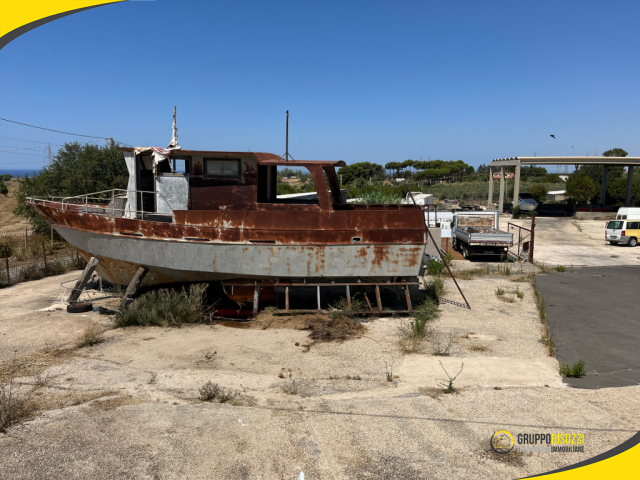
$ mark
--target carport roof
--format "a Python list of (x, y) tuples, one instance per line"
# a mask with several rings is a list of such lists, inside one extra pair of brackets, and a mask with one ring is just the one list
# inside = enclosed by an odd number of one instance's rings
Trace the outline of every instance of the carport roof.
[(491, 162), (490, 166), (508, 166), (520, 164), (533, 165), (545, 165), (549, 164), (554, 165), (600, 165), (617, 166), (640, 165), (640, 157), (608, 157), (586, 156), (558, 156), (556, 157), (515, 157), (496, 159)]

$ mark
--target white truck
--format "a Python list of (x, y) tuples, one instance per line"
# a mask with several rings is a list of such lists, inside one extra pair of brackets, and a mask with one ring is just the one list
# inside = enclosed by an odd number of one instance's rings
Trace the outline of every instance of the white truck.
[(462, 252), (464, 258), (468, 258), (479, 255), (506, 255), (509, 247), (513, 245), (513, 234), (499, 230), (499, 212), (495, 211), (487, 211), (477, 212), (454, 212), (451, 226), (451, 235), (453, 248)]

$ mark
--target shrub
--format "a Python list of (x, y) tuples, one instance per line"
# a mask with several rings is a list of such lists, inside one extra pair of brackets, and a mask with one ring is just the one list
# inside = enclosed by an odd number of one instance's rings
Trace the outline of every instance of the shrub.
[(14, 391), (11, 384), (0, 386), (0, 432), (5, 432), (7, 428), (31, 416), (35, 410), (35, 406), (29, 399), (19, 395)]
[(77, 348), (82, 348), (88, 346), (93, 346), (103, 341), (102, 335), (103, 331), (98, 325), (92, 324), (86, 328), (84, 333), (77, 345)]
[(214, 401), (220, 403), (224, 403), (229, 401), (240, 395), (239, 392), (231, 389), (224, 388), (217, 384), (210, 381), (207, 381), (199, 390), (200, 400), (209, 402)]
[(581, 360), (574, 364), (570, 367), (561, 363), (560, 364), (560, 368), (559, 372), (561, 376), (566, 377), (578, 378), (585, 375), (585, 369), (584, 371), (585, 362)]
[(543, 203), (546, 198), (548, 191), (547, 187), (542, 183), (537, 183), (530, 187), (529, 192), (532, 196), (535, 201), (539, 203)]
[(351, 297), (351, 303), (350, 307), (346, 297), (342, 297), (336, 304), (332, 305), (333, 309), (329, 314), (330, 319), (333, 321), (337, 321), (343, 318), (355, 318), (355, 312), (360, 312), (370, 310), (364, 299), (358, 293)]
[(437, 276), (431, 279), (426, 285), (426, 290), (427, 298), (431, 300), (436, 303), (439, 303), (439, 298), (443, 296), (446, 291), (444, 281), (441, 277)]
[(115, 323), (117, 327), (135, 326), (153, 326), (172, 325), (186, 323), (194, 323), (202, 320), (205, 315), (205, 293), (207, 286), (203, 284), (190, 285), (189, 293), (183, 288), (181, 292), (168, 289), (163, 289), (144, 294), (124, 308), (125, 309), (116, 316)]
[(555, 269), (557, 272), (565, 272), (566, 270), (567, 269), (563, 266), (559, 266), (555, 267)]
[(439, 317), (440, 313), (438, 304), (430, 299), (426, 299), (421, 305), (414, 309), (413, 318), (400, 324), (398, 328), (398, 332), (400, 349), (405, 353), (412, 353), (420, 351), (423, 347), (422, 342), (425, 338), (433, 334), (427, 323)]
[(514, 206), (512, 209), (512, 218), (514, 219), (518, 219), (520, 216), (520, 207), (518, 206)]
[(444, 263), (438, 260), (432, 259), (434, 260), (430, 260), (427, 264), (427, 274), (430, 275), (437, 275), (441, 273), (445, 268), (445, 267)]
[(448, 250), (444, 256), (444, 262), (448, 265), (450, 265), (453, 260), (453, 256), (451, 252), (449, 251)]

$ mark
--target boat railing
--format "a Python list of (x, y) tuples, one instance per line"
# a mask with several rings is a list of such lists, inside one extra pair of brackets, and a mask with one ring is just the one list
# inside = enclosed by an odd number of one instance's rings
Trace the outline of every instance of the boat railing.
[[(75, 210), (81, 213), (92, 213), (104, 215), (112, 217), (133, 218), (140, 218), (146, 220), (166, 222), (170, 216), (172, 222), (176, 221), (172, 208), (169, 212), (165, 212), (144, 211), (144, 205), (142, 201), (135, 201), (140, 204), (140, 209), (132, 209), (128, 201), (130, 192), (136, 196), (140, 194), (150, 194), (157, 198), (161, 198), (168, 206), (170, 205), (162, 193), (149, 191), (120, 189), (111, 189), (98, 192), (66, 197), (57, 197), (51, 196), (47, 198), (40, 198), (28, 197), (28, 200), (36, 201), (45, 205), (49, 203), (61, 206), (62, 210), (69, 210), (71, 206), (75, 207)], [(123, 208), (116, 208), (116, 197), (126, 198)]]

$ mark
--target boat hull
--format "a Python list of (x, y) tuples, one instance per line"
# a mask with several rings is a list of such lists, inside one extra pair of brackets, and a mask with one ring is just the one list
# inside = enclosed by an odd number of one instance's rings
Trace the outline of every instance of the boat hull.
[(276, 245), (272, 244), (188, 242), (156, 238), (152, 239), (100, 233), (54, 225), (56, 230), (87, 259), (94, 255), (100, 262), (96, 270), (105, 279), (116, 284), (128, 284), (141, 264), (150, 269), (143, 284), (150, 285), (178, 282), (217, 281), (238, 278), (261, 279), (287, 278), (394, 277), (416, 276), (420, 274), (425, 244), (384, 244), (366, 245), (358, 244), (336, 245)]

